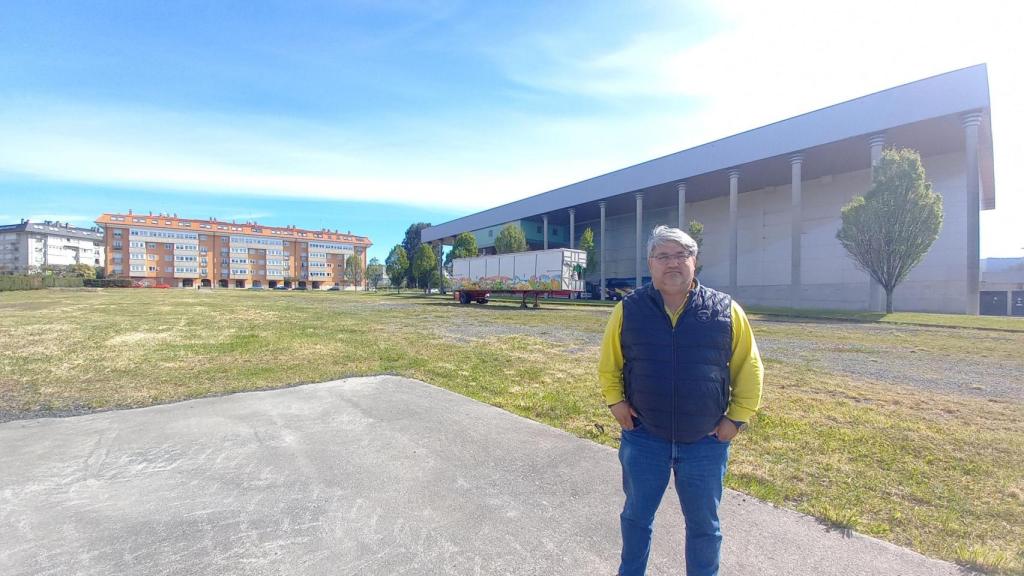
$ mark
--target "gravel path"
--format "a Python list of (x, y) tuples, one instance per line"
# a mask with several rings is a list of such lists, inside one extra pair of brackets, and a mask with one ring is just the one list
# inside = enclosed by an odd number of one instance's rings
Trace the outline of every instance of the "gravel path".
[[(862, 344), (824, 342), (814, 336), (822, 330), (823, 323), (815, 321), (799, 322), (758, 319), (754, 321), (755, 333), (773, 326), (784, 327), (790, 332), (805, 329), (805, 337), (774, 337), (763, 334), (757, 338), (760, 351), (766, 360), (805, 364), (813, 368), (846, 376), (893, 384), (910, 385), (924, 389), (979, 397), (1024, 401), (1024, 372), (1022, 362), (990, 358), (957, 356), (953, 358), (946, 354), (912, 349), (886, 349), (874, 343), (881, 336), (890, 335), (895, 331), (912, 341), (916, 334), (935, 333), (948, 334), (948, 328), (937, 328), (851, 323), (842, 323), (842, 330), (862, 336)], [(434, 331), (439, 337), (462, 343), (509, 336), (528, 336), (550, 341), (572, 354), (586, 355), (595, 354), (602, 337), (602, 332), (484, 322), (487, 318), (458, 315), (434, 325)]]

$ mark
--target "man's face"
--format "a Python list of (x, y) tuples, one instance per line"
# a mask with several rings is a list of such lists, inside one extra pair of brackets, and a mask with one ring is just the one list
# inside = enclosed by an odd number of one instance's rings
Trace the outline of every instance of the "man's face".
[(675, 293), (688, 291), (695, 274), (696, 258), (681, 245), (675, 242), (667, 242), (656, 247), (648, 258), (648, 265), (652, 275), (653, 284), (658, 291)]

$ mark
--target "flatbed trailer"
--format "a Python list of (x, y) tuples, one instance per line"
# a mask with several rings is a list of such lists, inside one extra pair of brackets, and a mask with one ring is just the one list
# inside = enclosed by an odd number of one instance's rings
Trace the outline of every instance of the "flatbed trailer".
[(477, 303), (486, 304), (492, 294), (503, 294), (521, 296), (523, 308), (527, 307), (527, 299), (533, 297), (533, 307), (539, 307), (540, 296), (569, 297), (584, 290), (583, 272), (586, 267), (586, 254), (583, 250), (560, 249), (480, 256), (469, 258), (461, 258), (453, 260), (452, 277), (454, 284), (453, 297), (462, 304)]
[(574, 292), (570, 291), (564, 291), (510, 290), (492, 291), (469, 289), (456, 289), (453, 293), (455, 299), (462, 304), (469, 304), (473, 302), (484, 304), (488, 303), (491, 295), (505, 295), (522, 296), (521, 308), (526, 308), (528, 298), (532, 296), (534, 308), (539, 308), (539, 297), (549, 297), (571, 298)]

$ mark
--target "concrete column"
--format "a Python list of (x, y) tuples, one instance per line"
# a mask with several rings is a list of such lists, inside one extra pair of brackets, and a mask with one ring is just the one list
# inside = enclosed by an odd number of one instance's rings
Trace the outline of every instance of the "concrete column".
[(729, 282), (730, 292), (735, 292), (738, 282), (738, 184), (740, 173), (738, 169), (730, 169), (728, 173), (730, 185), (729, 208)]
[(642, 217), (643, 197), (643, 193), (635, 193), (636, 205), (636, 261), (635, 266), (636, 274), (635, 287), (638, 288), (642, 285), (643, 240), (642, 236), (643, 232), (643, 221)]
[(568, 208), (569, 218), (569, 248), (574, 250), (575, 246), (575, 208)]
[(886, 136), (883, 132), (873, 135), (869, 139), (870, 152), (871, 166), (873, 167), (877, 165), (881, 157), (884, 146), (886, 142)]
[(790, 158), (791, 166), (791, 188), (792, 192), (790, 213), (791, 235), (791, 269), (790, 306), (799, 307), (802, 281), (801, 277), (802, 255), (801, 247), (802, 237), (802, 165), (804, 158), (803, 154), (795, 154)]
[[(440, 295), (446, 294), (444, 283), (443, 250), (444, 242), (442, 238), (441, 240), (436, 241), (435, 245), (436, 249), (436, 257), (440, 281), (440, 285), (438, 287)], [(362, 257), (364, 261), (363, 264), (364, 268), (363, 279), (363, 289), (366, 290), (365, 267), (365, 251), (364, 249)]]
[[(872, 169), (867, 188), (869, 190), (873, 184), (873, 170), (880, 160), (886, 141), (886, 135), (882, 132), (869, 137), (870, 156)], [(884, 291), (881, 286), (874, 278), (869, 275), (868, 277), (869, 287), (867, 310), (877, 312), (884, 311)]]
[(966, 157), (966, 292), (967, 303), (966, 314), (979, 315), (980, 235), (980, 180), (978, 150), (979, 130), (983, 115), (978, 112), (962, 115), (962, 125), (965, 133)]
[(605, 289), (606, 284), (605, 279), (605, 256), (606, 234), (606, 202), (600, 200), (599, 204), (600, 212), (600, 234), (599, 257), (600, 284), (599, 288), (600, 300), (606, 300)]
[(542, 215), (543, 223), (543, 249), (545, 250), (549, 249), (548, 238), (548, 214)]
[(686, 192), (687, 186), (686, 182), (677, 183), (678, 201), (678, 227), (680, 230), (687, 231), (687, 225), (685, 213)]

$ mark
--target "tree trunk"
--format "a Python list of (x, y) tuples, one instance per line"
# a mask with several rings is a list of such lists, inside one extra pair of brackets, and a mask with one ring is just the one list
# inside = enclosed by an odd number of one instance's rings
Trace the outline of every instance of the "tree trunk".
[(885, 288), (886, 296), (886, 313), (889, 314), (893, 313), (893, 306), (892, 302), (893, 288)]

